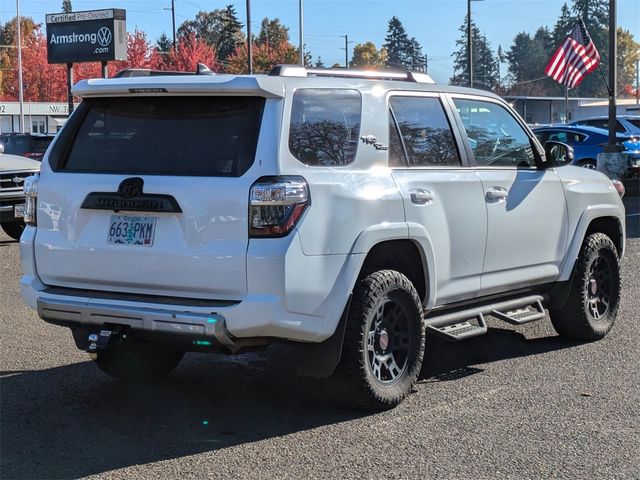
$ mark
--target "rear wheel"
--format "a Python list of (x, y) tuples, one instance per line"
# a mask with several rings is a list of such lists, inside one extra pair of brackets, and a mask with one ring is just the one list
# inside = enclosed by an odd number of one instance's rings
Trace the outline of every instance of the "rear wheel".
[(19, 240), (23, 231), (24, 231), (25, 226), (24, 222), (20, 221), (15, 221), (8, 223), (2, 223), (2, 228), (6, 234), (16, 240)]
[(168, 349), (160, 346), (142, 343), (133, 342), (113, 345), (97, 352), (95, 362), (100, 369), (108, 375), (123, 381), (140, 382), (151, 382), (159, 380), (165, 377), (178, 366), (184, 355), (183, 351)]
[(355, 288), (348, 316), (341, 361), (333, 378), (338, 383), (340, 398), (368, 410), (384, 410), (396, 406), (411, 392), (420, 371), (424, 354), (425, 336), (421, 301), (413, 285), (406, 276), (396, 271), (382, 270), (373, 273), (360, 280)]
[(582, 340), (590, 341), (602, 339), (609, 332), (616, 318), (619, 305), (621, 284), (619, 260), (616, 248), (611, 239), (603, 233), (596, 233), (587, 237), (584, 241), (574, 268), (571, 290), (567, 301), (563, 307), (549, 311), (554, 328), (559, 335), (570, 340)]

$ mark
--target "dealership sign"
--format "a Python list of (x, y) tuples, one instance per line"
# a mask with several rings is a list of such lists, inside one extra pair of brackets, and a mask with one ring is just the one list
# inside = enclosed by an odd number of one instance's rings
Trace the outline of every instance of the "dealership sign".
[(127, 56), (126, 13), (124, 9), (106, 9), (102, 10), (47, 14), (46, 19), (48, 63), (101, 62), (116, 60), (126, 60)]

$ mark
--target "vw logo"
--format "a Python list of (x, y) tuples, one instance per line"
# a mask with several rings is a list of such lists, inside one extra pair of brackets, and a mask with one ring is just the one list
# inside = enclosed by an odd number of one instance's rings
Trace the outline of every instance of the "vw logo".
[(138, 177), (134, 177), (123, 180), (119, 185), (117, 193), (123, 198), (131, 198), (142, 194), (143, 179)]
[(16, 176), (12, 178), (13, 183), (18, 184), (20, 184), (24, 182), (24, 178), (23, 178)]
[(97, 35), (98, 43), (102, 46), (106, 47), (107, 46), (111, 43), (112, 38), (112, 34), (110, 29), (106, 27), (103, 27), (98, 30)]

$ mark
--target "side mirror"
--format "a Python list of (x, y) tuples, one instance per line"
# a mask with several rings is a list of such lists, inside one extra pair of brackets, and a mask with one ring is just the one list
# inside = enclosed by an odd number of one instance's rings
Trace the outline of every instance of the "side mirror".
[(551, 140), (544, 143), (545, 155), (548, 167), (568, 165), (572, 163), (574, 159), (574, 151), (573, 147), (561, 142)]

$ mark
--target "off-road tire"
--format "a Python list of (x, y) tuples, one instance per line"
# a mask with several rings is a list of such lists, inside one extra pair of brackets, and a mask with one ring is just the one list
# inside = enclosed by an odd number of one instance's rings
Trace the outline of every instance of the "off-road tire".
[[(573, 269), (571, 289), (567, 301), (561, 308), (549, 310), (550, 317), (555, 330), (561, 336), (569, 340), (594, 341), (604, 338), (612, 327), (616, 318), (620, 299), (621, 285), (619, 259), (616, 247), (608, 236), (602, 233), (595, 233), (585, 238)], [(601, 261), (610, 272), (602, 278), (608, 279), (601, 285), (597, 283), (593, 286), (594, 274), (593, 267), (598, 265)], [(594, 298), (599, 294), (604, 296), (608, 302), (604, 311), (596, 316), (593, 312), (594, 304), (589, 300)], [(598, 290), (593, 293), (592, 288)]]
[(15, 222), (3, 223), (1, 224), (2, 228), (6, 234), (16, 240), (20, 239), (21, 235), (25, 228), (24, 222), (18, 221), (13, 221)]
[(122, 381), (145, 383), (161, 380), (177, 367), (184, 355), (183, 351), (169, 349), (153, 345), (135, 342), (112, 345), (97, 352), (94, 360), (97, 366), (106, 374)]
[[(405, 275), (393, 270), (379, 270), (359, 280), (354, 290), (347, 321), (341, 359), (332, 379), (334, 390), (339, 396), (339, 400), (364, 410), (380, 411), (395, 407), (410, 393), (417, 380), (422, 364), (425, 345), (425, 328), (421, 301), (412, 283)], [(378, 342), (378, 348), (383, 344), (375, 324), (385, 324), (392, 333), (385, 332), (387, 349), (378, 350), (386, 354), (380, 357), (376, 357), (370, 341)], [(387, 376), (392, 376), (392, 370), (396, 371), (397, 377), (386, 382), (376, 376), (372, 358), (381, 358), (390, 356), (394, 360), (390, 371), (384, 363), (378, 363), (377, 375), (383, 376), (386, 368)], [(403, 359), (403, 369), (395, 369), (393, 365), (399, 366), (396, 362)], [(389, 323), (394, 318), (394, 323)]]

